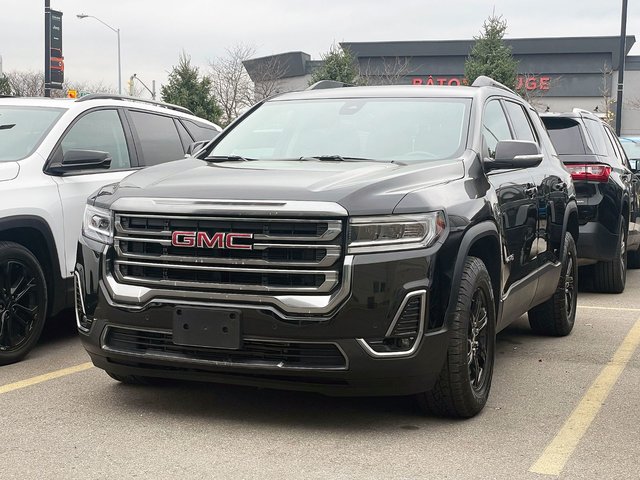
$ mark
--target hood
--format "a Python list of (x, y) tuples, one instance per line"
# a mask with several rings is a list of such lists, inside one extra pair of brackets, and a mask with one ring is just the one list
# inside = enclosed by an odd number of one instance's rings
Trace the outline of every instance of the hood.
[(403, 197), (411, 191), (461, 178), (465, 174), (462, 160), (424, 162), (408, 165), (383, 162), (365, 161), (238, 161), (219, 163), (212, 163), (196, 159), (188, 159), (156, 166), (138, 172), (124, 179), (111, 198), (96, 201), (113, 203), (117, 198), (134, 197), (195, 199), (316, 201), (337, 202), (353, 215), (390, 214)]
[(0, 162), (0, 182), (7, 181), (15, 179), (18, 175), (20, 168), (18, 162)]

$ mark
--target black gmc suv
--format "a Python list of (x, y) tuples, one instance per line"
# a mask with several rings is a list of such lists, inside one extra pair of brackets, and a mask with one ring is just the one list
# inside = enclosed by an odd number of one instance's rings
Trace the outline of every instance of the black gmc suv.
[(517, 94), (483, 76), (470, 87), (423, 87), (407, 86), (335, 88), (283, 94), (256, 105), (194, 158), (151, 168), (97, 191), (88, 201), (76, 269), (77, 320), (81, 338), (94, 363), (120, 382), (139, 383), (162, 377), (317, 391), (335, 395), (416, 395), (425, 410), (456, 417), (470, 417), (479, 412), (487, 401), (493, 372), (496, 332), (527, 312), (534, 331), (559, 337), (572, 331), (576, 309), (578, 216), (571, 176), (560, 163), (538, 116)]
[(640, 247), (640, 183), (637, 175), (633, 173), (625, 152), (612, 129), (593, 113), (575, 108), (573, 112), (556, 114), (550, 113), (541, 115), (558, 155), (573, 177), (578, 205), (579, 239), (577, 246), (579, 265), (588, 265), (583, 271), (592, 279), (594, 290), (610, 293), (621, 293), (625, 290), (627, 267), (627, 255), (630, 254), (630, 267), (639, 268), (638, 251)]

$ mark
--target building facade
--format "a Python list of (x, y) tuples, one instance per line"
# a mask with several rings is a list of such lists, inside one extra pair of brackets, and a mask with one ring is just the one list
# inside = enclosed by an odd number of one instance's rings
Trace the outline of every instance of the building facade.
[[(621, 64), (619, 56), (619, 37), (564, 37), (548, 38), (505, 39), (505, 43), (510, 46), (519, 66), (518, 88), (525, 92), (528, 100), (540, 111), (570, 111), (573, 107), (582, 108), (609, 117), (615, 113), (617, 74)], [(465, 84), (464, 64), (474, 44), (474, 40), (453, 40), (447, 41), (349, 42), (341, 42), (341, 47), (350, 51), (356, 59), (361, 73), (370, 84), (457, 85)], [(249, 60), (244, 64), (252, 80), (258, 84), (264, 79), (265, 65), (279, 65), (276, 84), (272, 85), (271, 94), (307, 88), (313, 70), (321, 63), (303, 52), (289, 52), (283, 54)], [(640, 135), (640, 56), (625, 56), (624, 98), (622, 124), (622, 135)], [(626, 42), (627, 54), (635, 42), (635, 36), (628, 36)], [(272, 74), (269, 81), (274, 82)]]

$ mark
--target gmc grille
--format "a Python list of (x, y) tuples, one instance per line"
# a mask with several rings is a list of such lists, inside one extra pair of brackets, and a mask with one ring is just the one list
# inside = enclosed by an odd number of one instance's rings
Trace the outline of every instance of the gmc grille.
[[(343, 262), (343, 220), (272, 219), (149, 215), (117, 213), (115, 217), (116, 234), (114, 241), (115, 254), (114, 273), (119, 282), (144, 286), (251, 293), (270, 292), (306, 294), (330, 293), (339, 286)], [(172, 233), (177, 231), (204, 232), (210, 237), (221, 233), (252, 234), (252, 240), (242, 238), (238, 243), (242, 245), (252, 245), (251, 249), (234, 248), (182, 247), (172, 245)]]

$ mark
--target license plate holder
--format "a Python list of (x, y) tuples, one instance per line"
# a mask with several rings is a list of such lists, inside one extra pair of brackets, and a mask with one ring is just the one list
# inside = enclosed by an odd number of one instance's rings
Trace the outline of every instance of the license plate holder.
[(241, 328), (241, 311), (232, 309), (179, 307), (174, 309), (173, 316), (173, 344), (184, 346), (237, 350), (242, 347)]

